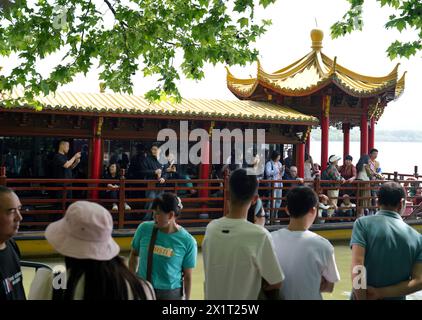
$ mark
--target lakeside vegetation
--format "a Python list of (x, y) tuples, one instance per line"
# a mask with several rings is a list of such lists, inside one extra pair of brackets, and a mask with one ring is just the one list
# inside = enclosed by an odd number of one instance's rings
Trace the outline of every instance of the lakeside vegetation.
[[(376, 134), (376, 141), (393, 142), (422, 142), (422, 131), (410, 130), (377, 130), (375, 134)], [(343, 134), (342, 130), (330, 129), (330, 141), (343, 141)], [(356, 128), (350, 131), (350, 141), (360, 141), (360, 129)], [(313, 129), (312, 132), (312, 140), (319, 141), (321, 140), (321, 132), (318, 128), (317, 130)]]

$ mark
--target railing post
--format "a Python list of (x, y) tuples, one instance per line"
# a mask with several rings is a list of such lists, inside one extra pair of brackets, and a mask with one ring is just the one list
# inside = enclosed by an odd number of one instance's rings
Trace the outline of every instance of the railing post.
[(398, 172), (396, 171), (394, 171), (394, 181), (396, 181), (397, 183), (398, 179)]
[(418, 171), (418, 166), (416, 166), (418, 165), (414, 166), (414, 175), (417, 180), (419, 176)]
[(0, 185), (4, 186), (8, 185), (7, 184), (6, 167), (2, 166), (0, 168)]
[(228, 197), (229, 191), (229, 174), (227, 168), (224, 172), (223, 177), (224, 178), (223, 183), (223, 214), (225, 217), (228, 213), (229, 206), (228, 201), (229, 201)]
[(360, 217), (361, 215), (361, 199), (360, 201), (361, 193), (361, 180), (356, 180), (357, 185), (356, 194), (356, 218)]
[(125, 169), (121, 169), (120, 174), (119, 194), (118, 218), (118, 228), (121, 229), (124, 227), (125, 217), (125, 201), (126, 203), (125, 194)]

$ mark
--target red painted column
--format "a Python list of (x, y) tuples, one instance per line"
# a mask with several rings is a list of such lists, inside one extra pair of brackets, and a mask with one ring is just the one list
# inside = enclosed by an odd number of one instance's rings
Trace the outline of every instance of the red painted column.
[(361, 116), (361, 122), (360, 126), (361, 132), (361, 156), (368, 154), (368, 125), (367, 104), (368, 102), (365, 98), (362, 102), (362, 106), (363, 112)]
[(343, 162), (348, 154), (349, 156), (350, 154), (350, 124), (348, 123), (343, 123)]
[(330, 101), (330, 97), (328, 96), (323, 95), (322, 98), (322, 104), (321, 121), (320, 119), (321, 125), (321, 167), (324, 171), (327, 167), (328, 157), (329, 135), (329, 117)]
[(305, 153), (305, 144), (303, 143), (301, 143), (296, 145), (296, 166), (298, 170), (298, 177), (303, 178), (304, 178), (304, 171)]
[(305, 145), (305, 154), (306, 152), (309, 156), (310, 155), (310, 151), (311, 143), (310, 132), (306, 140)]
[(375, 120), (373, 116), (370, 121), (369, 135), (368, 138), (368, 149), (369, 151), (374, 148), (375, 144)]
[[(209, 179), (210, 177), (210, 140), (208, 140), (208, 141), (204, 143), (202, 150), (201, 157), (201, 162), (199, 170), (199, 178), (202, 179)], [(204, 190), (202, 189), (200, 190), (199, 191), (199, 197), (208, 197), (209, 193), (208, 190)], [(207, 122), (203, 124), (203, 129), (204, 129), (209, 132), (209, 131), (211, 127), (211, 122)], [(206, 187), (208, 186), (207, 182), (206, 184), (202, 184), (202, 186)]]
[[(102, 142), (101, 133), (103, 119), (102, 117), (93, 119), (93, 127), (92, 125), (93, 131), (92, 146), (91, 169), (91, 174), (90, 179), (100, 179), (101, 177), (102, 154), (101, 151)], [(98, 191), (92, 191), (91, 195), (93, 199), (98, 199)]]

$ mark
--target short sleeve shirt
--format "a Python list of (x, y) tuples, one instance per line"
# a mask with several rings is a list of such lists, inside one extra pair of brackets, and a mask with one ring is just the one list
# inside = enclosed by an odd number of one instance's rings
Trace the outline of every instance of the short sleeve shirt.
[(284, 228), (271, 233), (274, 242), (275, 250), (278, 259), (286, 278), (283, 283), (281, 291), (284, 299), (289, 300), (322, 300), (322, 296), (320, 292), (320, 286), (322, 277), (332, 283), (338, 282), (340, 277), (335, 260), (334, 248), (329, 241), (310, 231), (294, 231)]
[(25, 294), (23, 286), (22, 273), (20, 265), (20, 254), (19, 250), (17, 246), (13, 240), (7, 240), (6, 243), (6, 248), (0, 251), (0, 301), (9, 300), (25, 300)]
[[(352, 234), (351, 245), (358, 245), (365, 248), (365, 264), (368, 286), (379, 287), (390, 286), (409, 279), (415, 263), (422, 263), (422, 235), (403, 221), (401, 217), (398, 213), (389, 211), (379, 211), (376, 215), (372, 216), (362, 217), (355, 221)], [(406, 297), (397, 297), (394, 299), (403, 299)]]
[[(182, 270), (195, 268), (197, 256), (197, 244), (195, 239), (184, 228), (180, 228), (177, 232), (169, 234), (158, 231), (154, 250), (152, 268), (152, 284), (155, 289), (170, 290), (181, 288), (182, 282)], [(148, 255), (149, 245), (154, 225), (154, 222), (143, 222), (136, 230), (132, 243), (132, 248), (139, 253), (139, 265), (137, 273), (141, 278), (146, 279)]]
[(284, 275), (276, 257), (272, 240), (270, 234), (266, 229), (242, 219), (233, 219), (225, 217), (214, 220), (208, 224), (202, 246), (205, 277), (205, 300), (257, 300), (261, 288), (262, 278), (270, 284), (275, 284), (283, 281)]
[(58, 153), (54, 155), (53, 161), (54, 173), (54, 177), (60, 179), (72, 179), (72, 169), (68, 168), (64, 168), (63, 166), (68, 160), (66, 156), (62, 154)]

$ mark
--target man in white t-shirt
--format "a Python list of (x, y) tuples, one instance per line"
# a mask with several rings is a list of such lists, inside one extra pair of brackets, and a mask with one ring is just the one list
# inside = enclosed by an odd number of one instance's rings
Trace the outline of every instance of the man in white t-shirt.
[(285, 278), (281, 292), (283, 298), (287, 300), (322, 300), (321, 292), (332, 292), (334, 288), (334, 284), (340, 280), (339, 273), (335, 262), (334, 249), (330, 242), (322, 237), (308, 230), (313, 223), (317, 214), (318, 198), (315, 192), (308, 187), (297, 187), (289, 191), (287, 198), (287, 211), (290, 216), (290, 221), (287, 228), (281, 229), (272, 233), (273, 240), (277, 256), (286, 278)]
[(247, 214), (251, 203), (257, 195), (258, 182), (255, 175), (248, 175), (245, 169), (237, 169), (230, 174), (230, 211), (227, 216), (213, 221), (207, 226), (202, 246), (205, 276), (205, 300), (257, 300), (262, 288), (266, 294), (267, 299), (277, 299), (284, 276), (277, 259), (269, 232), (264, 228), (247, 221)]

